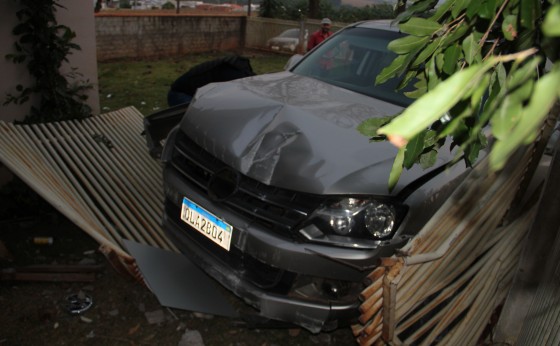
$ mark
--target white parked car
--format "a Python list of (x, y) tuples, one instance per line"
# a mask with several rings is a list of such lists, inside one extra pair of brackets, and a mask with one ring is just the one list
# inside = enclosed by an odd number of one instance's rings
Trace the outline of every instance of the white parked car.
[[(289, 29), (283, 32), (279, 35), (273, 38), (269, 39), (267, 43), (267, 47), (271, 50), (278, 51), (295, 52), (299, 44), (300, 40), (300, 29)], [(307, 42), (308, 36), (308, 31), (306, 30), (304, 34), (304, 42)]]

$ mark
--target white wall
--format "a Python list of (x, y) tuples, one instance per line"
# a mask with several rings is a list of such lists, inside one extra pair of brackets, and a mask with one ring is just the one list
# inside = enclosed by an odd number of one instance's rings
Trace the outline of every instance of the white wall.
[[(60, 0), (60, 4), (66, 7), (66, 9), (61, 8), (57, 9), (58, 22), (71, 28), (77, 35), (73, 42), (81, 46), (81, 51), (75, 51), (69, 57), (69, 64), (65, 67), (76, 67), (81, 74), (94, 85), (94, 89), (89, 92), (88, 104), (92, 107), (94, 114), (99, 114), (99, 104), (97, 70), (95, 35), (95, 25), (92, 1), (76, 0)], [(31, 103), (27, 102), (22, 105), (3, 105), (6, 93), (15, 93), (15, 87), (19, 84), (26, 86), (31, 85), (31, 79), (24, 64), (15, 64), (5, 59), (5, 55), (14, 52), (13, 44), (16, 38), (12, 33), (12, 29), (17, 23), (16, 13), (18, 6), (14, 0), (0, 0), (0, 120), (5, 121), (21, 120), (29, 110)]]

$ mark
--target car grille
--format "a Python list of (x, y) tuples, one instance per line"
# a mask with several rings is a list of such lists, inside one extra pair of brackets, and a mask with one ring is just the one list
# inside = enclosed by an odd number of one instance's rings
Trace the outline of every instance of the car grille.
[[(266, 229), (286, 238), (298, 239), (297, 228), (307, 217), (310, 213), (318, 207), (325, 199), (321, 196), (296, 192), (266, 185), (248, 177), (241, 175), (236, 192), (227, 198), (217, 203), (252, 222), (256, 222)], [(183, 133), (179, 132), (172, 161), (173, 166), (180, 172), (186, 182), (203, 194), (208, 195), (208, 184), (214, 174), (229, 166), (208, 153)]]

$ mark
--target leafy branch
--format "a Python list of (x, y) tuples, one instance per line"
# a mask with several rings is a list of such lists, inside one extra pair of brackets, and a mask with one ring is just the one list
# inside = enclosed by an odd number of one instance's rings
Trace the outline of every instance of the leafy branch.
[[(397, 17), (400, 30), (409, 35), (391, 42), (388, 48), (398, 54), (397, 58), (377, 76), (376, 83), (382, 83), (394, 77), (401, 77), (400, 89), (414, 82), (414, 90), (406, 95), (418, 99), (401, 114), (384, 125), (361, 132), (369, 136), (385, 136), (400, 149), (394, 163), (389, 182), (390, 190), (395, 186), (403, 170), (415, 164), (433, 164), (436, 159), (426, 160), (425, 155), (441, 149), (441, 143), (450, 137), (459, 154), (471, 166), (478, 158), (480, 150), (488, 144), (487, 131), (493, 144), (490, 153), (491, 170), (499, 170), (518, 147), (528, 144), (534, 140), (542, 123), (560, 96), (560, 65), (559, 58), (560, 18), (560, 3), (556, 0), (448, 0), (435, 9), (436, 0), (418, 0)], [(434, 10), (429, 18), (416, 17), (430, 10)], [(550, 69), (544, 69), (547, 60), (552, 64)]]
[(17, 93), (7, 95), (4, 104), (14, 103), (19, 105), (27, 102), (33, 94), (40, 95), (39, 107), (32, 106), (24, 122), (32, 123), (84, 118), (91, 115), (91, 109), (85, 102), (87, 98), (86, 91), (93, 87), (89, 82), (80, 80), (81, 76), (76, 69), (72, 68), (70, 73), (63, 75), (60, 71), (63, 62), (68, 62), (67, 56), (74, 50), (80, 50), (80, 46), (72, 42), (76, 35), (69, 27), (57, 23), (55, 15), (57, 8), (64, 8), (55, 0), (13, 0), (20, 4), (21, 8), (16, 13), (19, 22), (11, 32), (18, 38), (14, 45), (15, 53), (6, 55), (6, 58), (16, 64), (26, 64), (28, 71), (35, 81), (32, 86), (25, 87), (20, 84), (16, 86)]

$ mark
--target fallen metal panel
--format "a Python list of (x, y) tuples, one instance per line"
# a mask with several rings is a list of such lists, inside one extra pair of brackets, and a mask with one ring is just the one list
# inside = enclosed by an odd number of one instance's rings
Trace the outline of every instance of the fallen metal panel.
[(180, 254), (137, 243), (132, 241), (124, 240), (125, 246), (136, 260), (146, 282), (161, 304), (169, 307), (230, 317), (236, 317), (237, 313), (225, 297), (218, 289), (214, 281), (188, 259)]
[(123, 238), (173, 251), (178, 251), (165, 235), (160, 224), (163, 205), (163, 193), (161, 181), (161, 168), (160, 163), (149, 156), (143, 135), (143, 115), (132, 107), (81, 120), (29, 125), (17, 125), (0, 121), (0, 160), (47, 201), (102, 245), (108, 247), (122, 257), (130, 258), (123, 248)]

